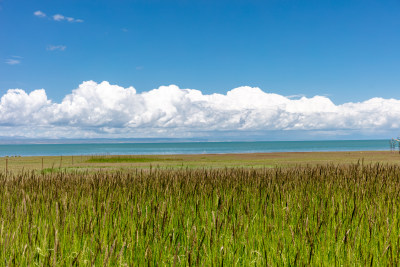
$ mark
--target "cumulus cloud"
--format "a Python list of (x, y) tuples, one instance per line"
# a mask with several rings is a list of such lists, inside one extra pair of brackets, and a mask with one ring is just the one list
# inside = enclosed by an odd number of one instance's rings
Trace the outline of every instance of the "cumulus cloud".
[(65, 45), (48, 45), (46, 49), (46, 50), (51, 51), (63, 51), (67, 48), (66, 47)]
[(44, 89), (36, 90), (28, 94), (22, 89), (10, 89), (0, 99), (0, 130), (5, 127), (13, 127), (23, 133), (28, 128), (32, 136), (40, 136), (44, 134), (55, 133), (72, 137), (71, 135), (104, 137), (115, 136), (133, 137), (197, 136), (201, 134), (231, 132), (306, 131), (321, 132), (350, 131), (391, 130), (400, 128), (400, 100), (393, 99), (373, 98), (363, 102), (336, 105), (326, 96), (303, 97), (294, 99), (277, 94), (265, 92), (259, 88), (244, 86), (233, 89), (224, 94), (203, 94), (200, 90), (182, 89), (175, 85), (164, 86), (145, 92), (139, 93), (132, 87), (125, 88), (105, 82), (97, 83), (92, 80), (82, 83), (59, 103), (49, 100)]

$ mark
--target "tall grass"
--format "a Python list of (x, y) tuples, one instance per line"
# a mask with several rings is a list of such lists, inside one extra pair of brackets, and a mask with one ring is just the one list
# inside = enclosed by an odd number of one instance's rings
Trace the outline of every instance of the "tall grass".
[(0, 174), (0, 265), (94, 265), (98, 266), (117, 265), (239, 265), (377, 265), (398, 265), (400, 252), (400, 170), (399, 166), (357, 164), (348, 166), (334, 166), (298, 167), (283, 169), (178, 169), (173, 170), (157, 169), (116, 172), (72, 173), (42, 173), (26, 172), (8, 175)]

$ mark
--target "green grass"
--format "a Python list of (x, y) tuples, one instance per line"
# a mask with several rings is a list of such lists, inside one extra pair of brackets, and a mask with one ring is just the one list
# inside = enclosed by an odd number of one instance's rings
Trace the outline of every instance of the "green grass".
[(282, 168), (168, 169), (142, 169), (115, 171), (46, 172), (42, 174), (27, 171), (8, 174), (0, 173), (0, 265), (24, 266), (29, 265), (49, 266), (82, 265), (110, 266), (119, 265), (180, 265), (217, 266), (221, 265), (254, 266), (277, 265), (281, 266), (318, 265), (328, 266), (337, 265), (376, 266), (399, 265), (400, 247), (400, 167), (395, 165), (368, 164), (334, 165), (325, 165)]
[(126, 155), (120, 156), (102, 155), (104, 156), (76, 155), (72, 156), (24, 157), (0, 158), (0, 170), (16, 172), (26, 170), (35, 170), (40, 171), (51, 168), (68, 169), (87, 169), (95, 171), (106, 168), (115, 170), (120, 169), (126, 169), (147, 168), (157, 166), (161, 168), (183, 168), (181, 166), (195, 168), (224, 168), (228, 166), (235, 167), (251, 167), (262, 168), (267, 166), (278, 167), (291, 167), (299, 165), (348, 164), (356, 163), (360, 159), (364, 159), (364, 163), (378, 163), (399, 164), (399, 154), (386, 151), (354, 151), (350, 152), (309, 152), (279, 153), (232, 154), (183, 155)]
[(171, 159), (166, 159), (151, 157), (143, 157), (123, 156), (94, 156), (92, 157), (85, 162), (90, 163), (144, 163), (151, 162), (166, 161)]

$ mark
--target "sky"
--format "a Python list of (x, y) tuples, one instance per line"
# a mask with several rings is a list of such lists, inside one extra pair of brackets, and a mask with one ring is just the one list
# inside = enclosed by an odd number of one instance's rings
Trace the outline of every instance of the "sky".
[(399, 1), (342, 0), (328, 1), (255, 0), (239, 1), (140, 0), (135, 1), (75, 0), (0, 0), (0, 137), (52, 138), (103, 137), (110, 138), (133, 137), (222, 137), (231, 138), (247, 136), (257, 139), (340, 139), (391, 138), (399, 134), (400, 100), (400, 5)]

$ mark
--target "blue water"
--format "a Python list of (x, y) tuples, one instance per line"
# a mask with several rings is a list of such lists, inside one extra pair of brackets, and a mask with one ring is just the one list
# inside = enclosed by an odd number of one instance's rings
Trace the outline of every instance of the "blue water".
[(225, 153), (251, 153), (274, 152), (300, 152), (323, 151), (367, 151), (390, 150), (389, 140), (362, 140), (340, 141), (336, 140), (334, 141), (281, 141), (259, 142), (192, 142), (170, 143), (108, 143), (70, 144), (18, 144), (0, 145), (0, 156), (46, 156), (69, 155), (123, 155), (130, 154), (134, 155), (157, 154), (202, 154)]

